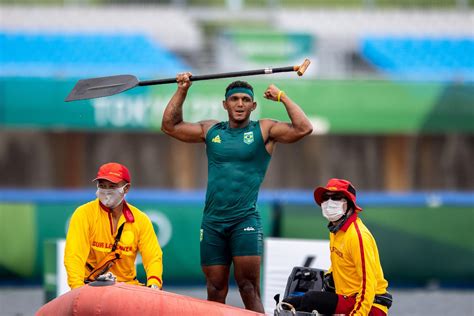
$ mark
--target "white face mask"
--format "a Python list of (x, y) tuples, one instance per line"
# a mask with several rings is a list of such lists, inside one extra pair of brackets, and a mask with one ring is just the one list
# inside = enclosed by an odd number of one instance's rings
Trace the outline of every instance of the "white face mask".
[(347, 201), (343, 199), (336, 201), (329, 199), (321, 204), (322, 212), (323, 216), (328, 220), (331, 222), (334, 222), (340, 219), (345, 213), (347, 209)]
[(127, 184), (123, 186), (115, 189), (108, 189), (98, 188), (96, 192), (97, 197), (103, 205), (110, 208), (114, 208), (118, 206), (123, 200), (125, 196), (124, 189), (124, 188)]

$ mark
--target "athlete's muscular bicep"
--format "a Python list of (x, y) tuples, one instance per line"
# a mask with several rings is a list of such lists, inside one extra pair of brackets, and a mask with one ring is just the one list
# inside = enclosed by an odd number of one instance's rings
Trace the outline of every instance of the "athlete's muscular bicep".
[(275, 142), (290, 143), (294, 142), (311, 133), (313, 129), (312, 124), (298, 104), (293, 101), (282, 91), (274, 85), (270, 85), (264, 94), (264, 97), (270, 100), (277, 101), (281, 101), (284, 105), (290, 119), (291, 123), (272, 121), (268, 123), (268, 138), (265, 142), (271, 141)]
[(291, 143), (295, 142), (304, 137), (308, 133), (302, 132), (298, 129), (295, 128), (291, 123), (275, 121), (276, 120), (262, 120), (262, 124), (266, 129), (267, 139), (270, 141), (284, 143)]
[(183, 105), (187, 95), (189, 87), (191, 86), (191, 73), (187, 72), (178, 74), (177, 77), (178, 88), (168, 103), (163, 113), (161, 130), (167, 134), (182, 141), (189, 142), (201, 142), (205, 141), (205, 136), (209, 127), (217, 122), (213, 120), (208, 120), (195, 123), (191, 123), (183, 121)]
[(181, 141), (193, 143), (204, 142), (207, 132), (211, 126), (217, 123), (217, 120), (206, 120), (195, 123), (185, 122), (183, 121), (173, 126), (173, 129), (169, 130), (164, 130), (164, 132), (173, 137)]

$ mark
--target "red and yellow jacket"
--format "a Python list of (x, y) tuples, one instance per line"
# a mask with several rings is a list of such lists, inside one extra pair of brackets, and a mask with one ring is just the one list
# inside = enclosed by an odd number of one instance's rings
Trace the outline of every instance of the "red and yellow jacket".
[(162, 288), (162, 251), (150, 220), (147, 215), (135, 207), (125, 202), (122, 214), (119, 219), (117, 227), (113, 227), (112, 214), (96, 199), (77, 208), (71, 218), (66, 240), (64, 262), (68, 277), (68, 285), (73, 289), (84, 285), (84, 280), (90, 273), (88, 266), (94, 267), (106, 256), (110, 253), (119, 227), (125, 222), (117, 250), (121, 257), (109, 270), (117, 277), (117, 281), (133, 284), (140, 284), (136, 278), (135, 258), (140, 251), (147, 276), (147, 286), (154, 284)]
[(384, 277), (375, 240), (370, 232), (355, 212), (349, 218), (339, 231), (330, 234), (331, 268), (333, 275), (336, 293), (341, 295), (352, 296), (356, 295), (356, 302), (353, 309), (349, 315), (368, 315), (370, 310), (373, 305), (385, 312), (388, 313), (387, 307), (373, 303), (376, 294), (382, 294), (386, 292), (388, 284)]

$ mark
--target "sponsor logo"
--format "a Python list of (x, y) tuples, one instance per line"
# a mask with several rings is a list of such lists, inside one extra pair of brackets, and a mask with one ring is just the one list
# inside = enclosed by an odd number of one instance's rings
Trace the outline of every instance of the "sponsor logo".
[(253, 227), (247, 227), (243, 229), (245, 230), (243, 231), (255, 231), (255, 228)]
[(216, 136), (212, 139), (213, 144), (214, 143), (221, 143), (221, 140), (219, 135), (218, 135)]
[(342, 258), (344, 258), (343, 253), (335, 247), (333, 247), (329, 250), (331, 250), (331, 252), (333, 252), (337, 255)]
[[(113, 243), (98, 241), (94, 241), (96, 240), (92, 241), (91, 247), (99, 251), (103, 251), (105, 250), (107, 251), (113, 247)], [(134, 250), (135, 249), (131, 246), (124, 246), (120, 243), (123, 243), (121, 242), (117, 245), (117, 249), (123, 252), (130, 252)]]
[(135, 237), (132, 231), (127, 231), (129, 230), (125, 231), (124, 231), (122, 235), (121, 240), (120, 240), (123, 244), (128, 245), (132, 244), (134, 240), (134, 236)]
[(244, 143), (249, 144), (253, 143), (254, 141), (253, 132), (248, 132), (244, 133), (243, 139)]

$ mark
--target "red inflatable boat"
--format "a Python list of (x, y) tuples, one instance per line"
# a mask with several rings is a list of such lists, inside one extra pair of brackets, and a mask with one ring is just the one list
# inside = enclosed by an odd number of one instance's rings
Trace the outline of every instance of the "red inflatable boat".
[(82, 315), (86, 316), (93, 315), (112, 315), (116, 316), (121, 315), (140, 315), (179, 316), (183, 315), (208, 316), (236, 316), (265, 315), (262, 314), (222, 304), (149, 288), (141, 286), (131, 285), (123, 283), (114, 283), (114, 284), (103, 286), (95, 286), (87, 285), (80, 287), (60, 296), (41, 307), (35, 314), (39, 316), (46, 315)]

